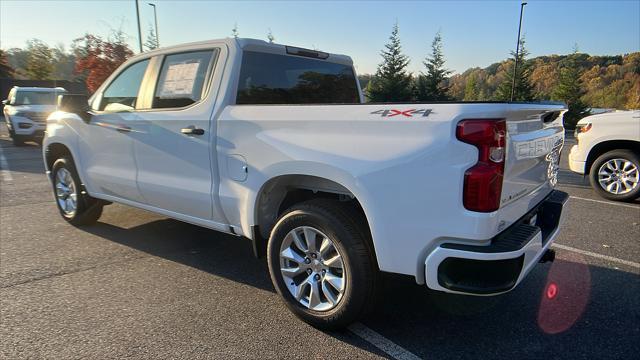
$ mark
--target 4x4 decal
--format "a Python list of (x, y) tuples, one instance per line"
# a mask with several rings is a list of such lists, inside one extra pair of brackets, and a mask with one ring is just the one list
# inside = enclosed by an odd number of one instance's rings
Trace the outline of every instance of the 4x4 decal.
[(406, 110), (390, 109), (385, 109), (383, 110), (378, 110), (370, 113), (373, 114), (378, 114), (382, 117), (392, 117), (400, 115), (406, 117), (420, 116), (425, 117), (429, 116), (433, 109), (410, 109)]

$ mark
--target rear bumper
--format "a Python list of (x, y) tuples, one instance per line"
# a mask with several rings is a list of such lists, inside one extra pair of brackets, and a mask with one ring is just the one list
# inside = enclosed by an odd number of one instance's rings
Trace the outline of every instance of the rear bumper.
[(513, 225), (492, 239), (488, 246), (477, 246), (452, 243), (442, 244), (427, 256), (425, 263), (425, 274), (426, 284), (429, 288), (446, 292), (477, 295), (493, 295), (506, 292), (514, 288), (538, 262), (556, 238), (564, 213), (563, 209), (569, 194), (555, 190), (533, 209)]

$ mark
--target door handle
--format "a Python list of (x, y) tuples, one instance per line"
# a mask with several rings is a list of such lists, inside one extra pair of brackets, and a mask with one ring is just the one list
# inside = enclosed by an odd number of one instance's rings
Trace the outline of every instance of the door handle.
[(120, 125), (115, 128), (117, 132), (131, 132), (131, 127), (123, 125)]
[(181, 133), (187, 135), (204, 135), (205, 131), (204, 129), (192, 127), (183, 128), (181, 129)]

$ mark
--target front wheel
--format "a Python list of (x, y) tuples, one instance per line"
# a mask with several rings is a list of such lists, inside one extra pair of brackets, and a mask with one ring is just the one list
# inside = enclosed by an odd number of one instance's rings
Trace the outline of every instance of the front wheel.
[(83, 188), (75, 167), (71, 159), (64, 157), (55, 161), (52, 167), (51, 174), (54, 194), (57, 206), (60, 213), (65, 220), (75, 226), (94, 224), (102, 214), (103, 205), (100, 201), (89, 196)]
[(368, 233), (360, 222), (356, 221), (358, 217), (350, 207), (336, 201), (324, 200), (312, 200), (294, 206), (286, 211), (277, 222), (270, 236), (267, 253), (270, 274), (273, 284), (289, 309), (296, 315), (313, 326), (324, 329), (332, 329), (344, 327), (355, 321), (367, 311), (371, 309), (375, 301), (375, 292), (377, 285), (378, 272), (372, 250), (367, 239)]
[(602, 155), (595, 160), (590, 171), (590, 181), (592, 186), (598, 194), (607, 199), (618, 201), (627, 201), (637, 199), (640, 195), (640, 162), (637, 154), (629, 150), (613, 150)]
[(23, 136), (15, 134), (15, 132), (11, 130), (10, 131), (10, 136), (12, 140), (13, 145), (18, 147), (19, 146), (24, 146), (25, 144), (25, 140)]

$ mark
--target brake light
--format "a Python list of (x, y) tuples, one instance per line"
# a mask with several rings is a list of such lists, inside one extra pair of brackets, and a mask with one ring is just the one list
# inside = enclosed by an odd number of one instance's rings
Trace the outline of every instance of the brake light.
[(463, 203), (466, 209), (479, 212), (491, 212), (499, 209), (504, 174), (506, 131), (506, 121), (502, 119), (472, 119), (460, 121), (457, 126), (456, 135), (459, 140), (476, 146), (479, 152), (478, 161), (475, 165), (466, 170), (464, 178)]

